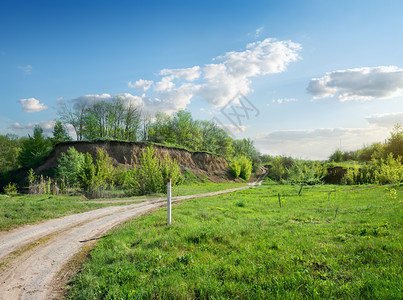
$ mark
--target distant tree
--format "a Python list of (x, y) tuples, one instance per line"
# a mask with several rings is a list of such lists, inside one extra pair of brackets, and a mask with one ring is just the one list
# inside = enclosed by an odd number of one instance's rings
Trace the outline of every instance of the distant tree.
[(390, 133), (390, 136), (387, 141), (385, 148), (386, 153), (392, 153), (395, 158), (399, 156), (403, 159), (403, 128), (400, 124), (396, 124)]
[(57, 113), (59, 116), (62, 123), (67, 124), (71, 124), (73, 127), (76, 134), (77, 140), (83, 140), (84, 134), (86, 116), (88, 107), (87, 103), (83, 103), (77, 102), (77, 103), (69, 105), (65, 103), (62, 103)]
[(252, 140), (248, 138), (248, 139), (245, 138), (241, 140), (234, 140), (232, 141), (232, 145), (234, 152), (235, 156), (246, 156), (248, 159), (252, 160), (254, 166), (259, 165), (261, 161), (260, 160), (260, 154), (255, 147), (253, 142)]
[(341, 150), (337, 150), (331, 154), (329, 158), (329, 161), (340, 162), (344, 161), (343, 160), (343, 152)]
[(62, 121), (56, 121), (55, 125), (53, 129), (53, 136), (52, 140), (54, 144), (59, 143), (57, 142), (71, 141), (71, 138), (68, 133), (66, 127), (60, 122)]
[(23, 167), (34, 167), (38, 166), (43, 163), (45, 159), (49, 154), (52, 149), (52, 144), (51, 140), (45, 137), (43, 133), (43, 129), (40, 126), (36, 125), (33, 130), (33, 136), (28, 136), (28, 139), (24, 140), (22, 144), (21, 150), (19, 154), (18, 159), (19, 164)]
[(12, 134), (5, 135), (0, 135), (0, 170), (4, 172), (8, 171), (12, 169), (15, 169), (19, 167), (18, 158), (19, 154), (21, 150), (22, 141), (27, 138), (20, 138), (16, 135)]
[(291, 168), (287, 169), (287, 182), (291, 184), (297, 185), (301, 186), (297, 195), (301, 195), (303, 187), (307, 185), (313, 185), (321, 183), (323, 178), (325, 174), (325, 170), (322, 165), (318, 162), (308, 161), (304, 161), (295, 159), (292, 164)]

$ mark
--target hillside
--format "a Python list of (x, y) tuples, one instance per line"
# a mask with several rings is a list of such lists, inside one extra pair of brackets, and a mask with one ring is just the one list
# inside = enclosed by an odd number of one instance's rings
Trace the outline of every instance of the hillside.
[[(88, 152), (95, 158), (97, 149), (104, 149), (112, 159), (115, 166), (124, 165), (132, 165), (137, 163), (143, 150), (150, 144), (143, 142), (98, 141), (96, 142), (80, 141), (66, 142), (57, 144), (43, 165), (36, 169), (37, 174), (46, 170), (57, 166), (57, 160), (63, 152), (66, 152), (69, 147), (73, 147), (78, 151), (84, 153)], [(223, 182), (229, 180), (228, 161), (223, 157), (204, 152), (191, 152), (184, 149), (175, 148), (159, 145), (154, 145), (156, 153), (162, 157), (169, 156), (173, 159), (177, 160), (182, 172), (189, 171), (198, 176), (206, 177), (213, 182)]]

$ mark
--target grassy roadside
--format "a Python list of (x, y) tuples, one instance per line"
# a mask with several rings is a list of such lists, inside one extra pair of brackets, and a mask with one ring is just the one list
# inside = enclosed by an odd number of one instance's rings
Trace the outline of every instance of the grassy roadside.
[[(110, 203), (93, 203), (87, 202), (83, 196), (63, 195), (20, 195), (11, 196), (0, 195), (0, 231), (8, 230), (26, 224), (59, 217), (63, 216), (87, 211), (111, 205)], [(241, 183), (204, 183), (202, 184), (195, 184), (179, 186), (173, 190), (173, 196), (179, 196), (193, 194), (204, 193), (221, 190), (244, 186), (247, 184)], [(162, 194), (146, 195), (150, 198), (157, 197), (166, 197)], [(147, 197), (140, 196), (138, 197), (133, 197), (133, 199), (143, 199)], [(116, 202), (114, 205), (124, 205)], [(110, 199), (99, 199), (102, 200), (112, 200)]]
[[(223, 190), (236, 188), (243, 187), (248, 185), (248, 183), (232, 183), (234, 182), (226, 183), (217, 183), (206, 182), (202, 183), (194, 183), (175, 186), (172, 189), (172, 197), (179, 196), (201, 194)], [(139, 196), (124, 197), (120, 198), (116, 198), (116, 200), (130, 200), (143, 199), (158, 198), (162, 198), (166, 197), (166, 194), (160, 193), (151, 194)], [(88, 201), (109, 201), (114, 199), (106, 198), (102, 198), (98, 199), (91, 199)]]
[(105, 204), (100, 204), (86, 203), (82, 201), (84, 199), (80, 196), (62, 195), (55, 196), (51, 195), (20, 195), (10, 196), (0, 195), (0, 231), (8, 230), (25, 224), (38, 222), (42, 220), (55, 218), (71, 214), (78, 213), (106, 206)]
[[(328, 186), (305, 187), (302, 196), (296, 196), (299, 188), (265, 183), (262, 187), (214, 197), (190, 200), (174, 207), (172, 226), (166, 227), (166, 209), (127, 223), (99, 242), (80, 272), (72, 281), (69, 293), (70, 299), (119, 299), (224, 298), (300, 298), (401, 299), (403, 285), (402, 202), (403, 187), (376, 187), (372, 188)], [(280, 193), (281, 209), (278, 199)]]

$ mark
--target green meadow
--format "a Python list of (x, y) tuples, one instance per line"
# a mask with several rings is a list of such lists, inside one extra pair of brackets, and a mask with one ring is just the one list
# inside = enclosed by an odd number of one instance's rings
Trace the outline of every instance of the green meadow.
[[(0, 195), (0, 231), (8, 230), (29, 223), (34, 223), (48, 219), (60, 217), (71, 214), (83, 212), (103, 207), (113, 205), (108, 203), (103, 204), (90, 202), (83, 196), (78, 194), (64, 195), (51, 195), (47, 194), (33, 195), (16, 194), (11, 196), (5, 195)], [(194, 194), (199, 194), (240, 187), (245, 186), (246, 183), (194, 183), (177, 186), (172, 190), (173, 196), (180, 196)], [(151, 194), (146, 196), (126, 197), (121, 199), (141, 199), (161, 197), (166, 197), (166, 195), (160, 194)], [(121, 203), (117, 202), (115, 205), (123, 205), (128, 203)], [(112, 200), (107, 198), (97, 200)]]
[(200, 298), (223, 299), (241, 298), (246, 299), (403, 299), (402, 202), (403, 186), (341, 186), (319, 185), (303, 188), (302, 196), (298, 196), (299, 187), (276, 184), (266, 181), (262, 186), (228, 194), (185, 201), (172, 207), (172, 226), (166, 226), (166, 208), (135, 219), (112, 231), (98, 243), (68, 287), (67, 297), (71, 299), (196, 299)]

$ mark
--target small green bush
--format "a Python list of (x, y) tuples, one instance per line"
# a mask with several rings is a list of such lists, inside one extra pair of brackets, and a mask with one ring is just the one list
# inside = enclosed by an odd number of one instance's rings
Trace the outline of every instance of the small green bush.
[(3, 188), (4, 189), (4, 193), (7, 195), (11, 196), (12, 195), (16, 195), (18, 192), (17, 188), (15, 183), (9, 183), (8, 185)]
[(241, 178), (248, 181), (252, 172), (252, 161), (245, 157), (246, 156), (242, 156), (236, 159), (231, 163), (230, 170), (233, 176)]
[(240, 175), (241, 170), (241, 166), (239, 164), (237, 160), (235, 160), (231, 163), (230, 168), (231, 174), (236, 178), (238, 178)]

